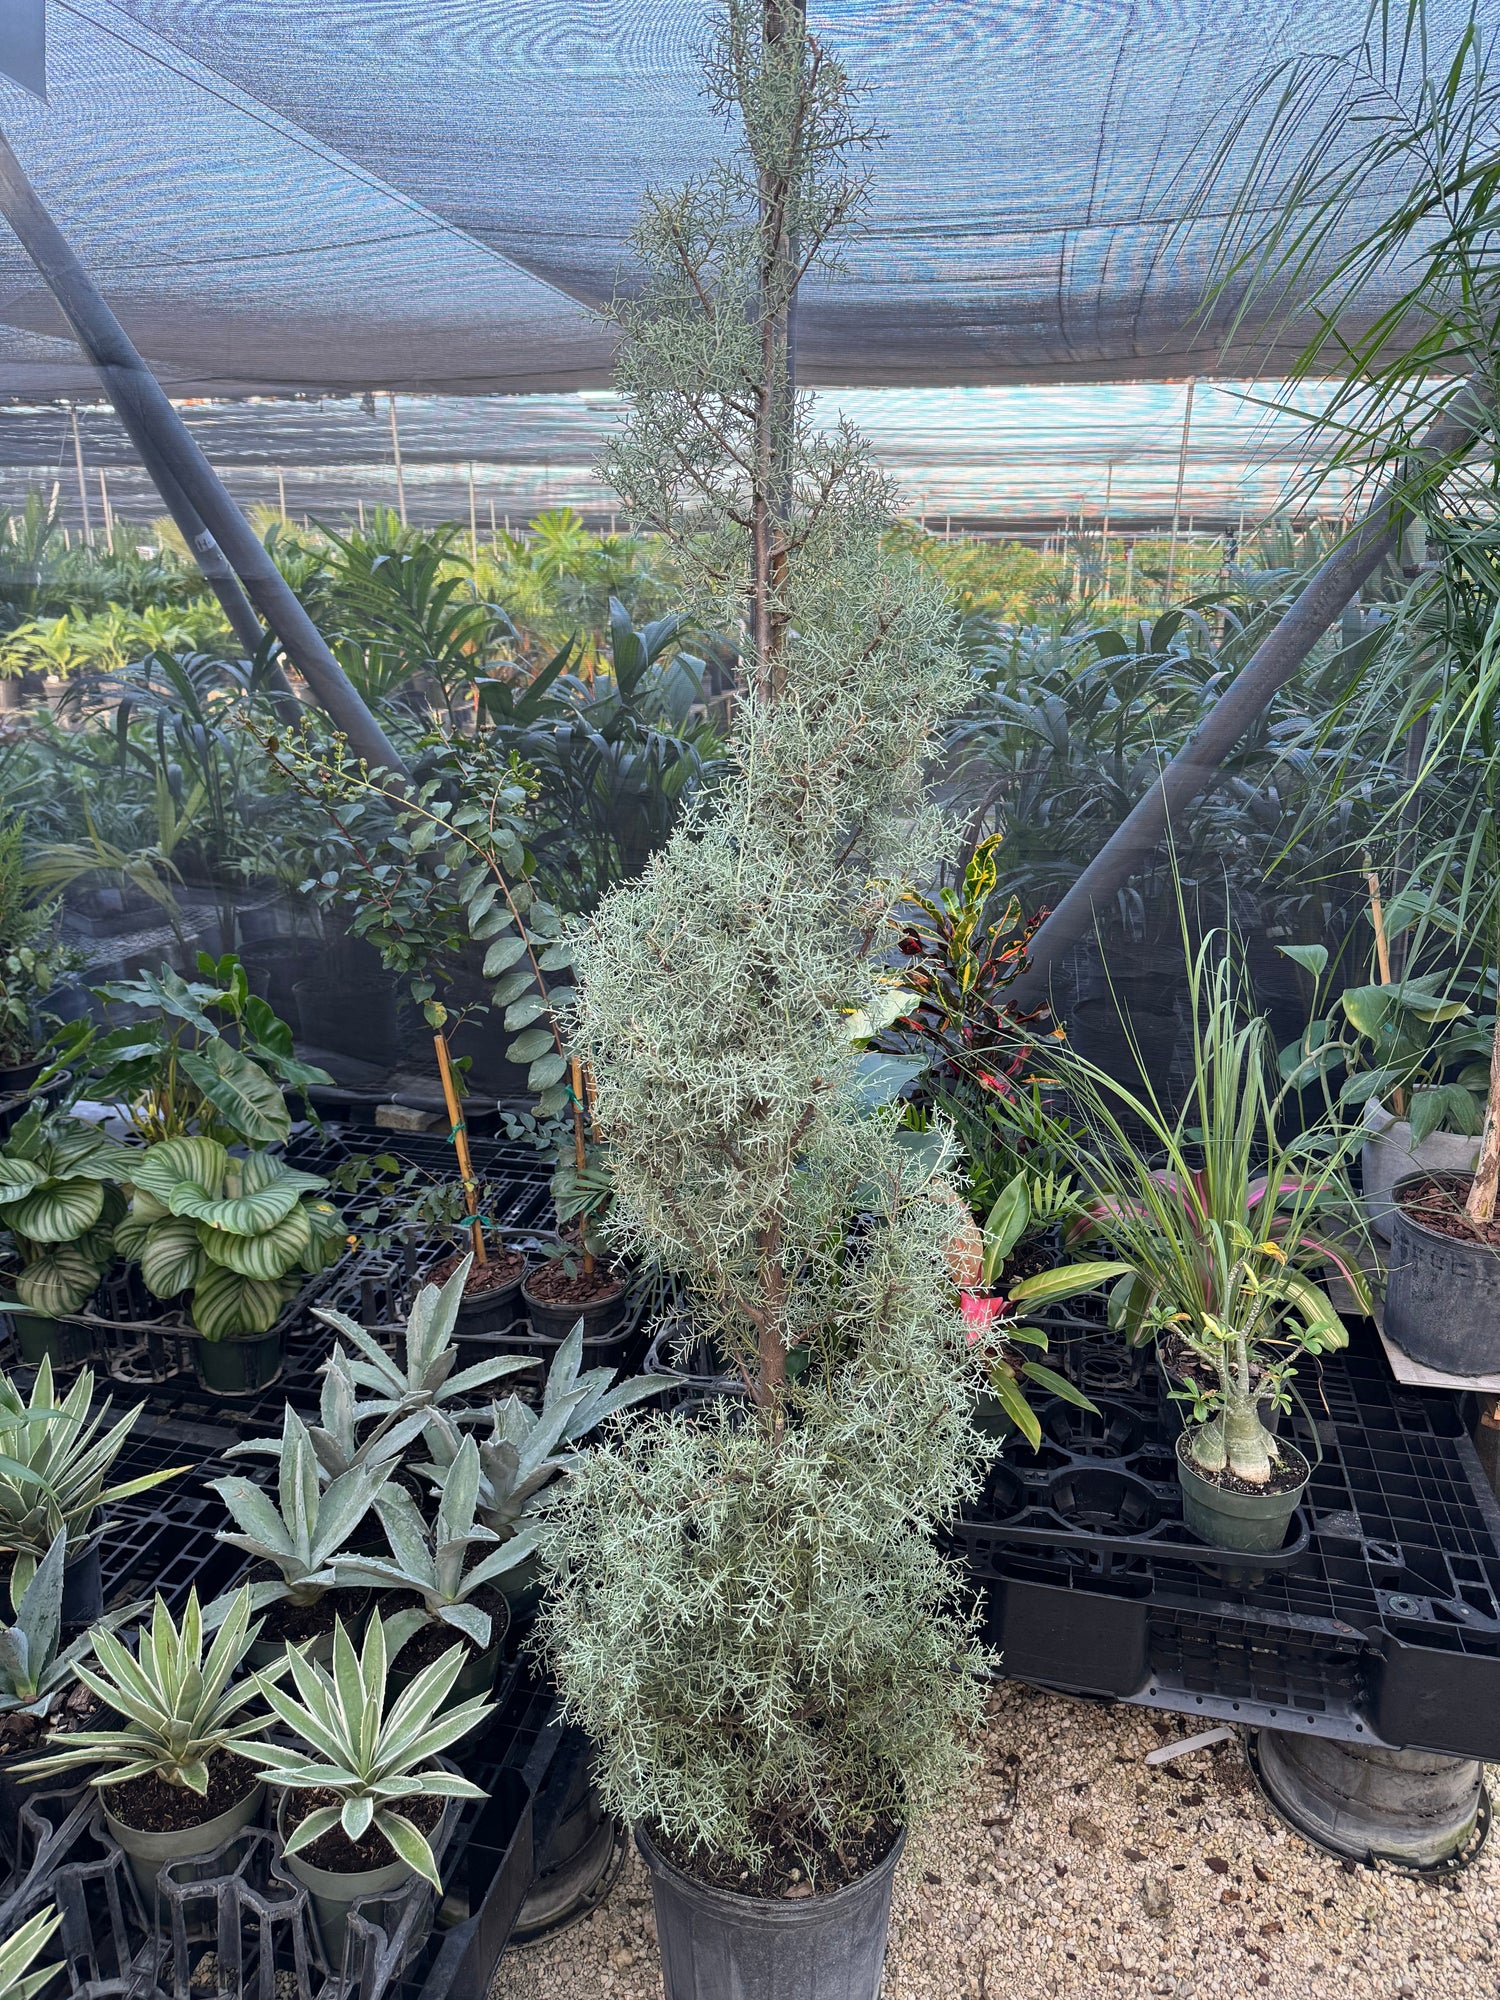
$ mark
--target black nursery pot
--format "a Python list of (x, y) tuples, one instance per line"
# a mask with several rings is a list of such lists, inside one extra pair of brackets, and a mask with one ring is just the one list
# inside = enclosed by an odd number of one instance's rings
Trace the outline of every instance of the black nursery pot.
[(1429, 1179), (1427, 1173), (1398, 1180), (1394, 1189), (1383, 1330), (1413, 1360), (1453, 1375), (1474, 1376), (1500, 1369), (1500, 1251), (1490, 1245), (1458, 1239), (1435, 1230), (1408, 1214), (1402, 1204), (1402, 1195)]
[(40, 1314), (16, 1312), (14, 1319), (18, 1345), (23, 1359), (34, 1367), (44, 1359), (49, 1359), (54, 1368), (75, 1367), (87, 1362), (94, 1354), (94, 1336), (91, 1328)]
[(102, 1536), (96, 1535), (75, 1557), (65, 1562), (61, 1610), (63, 1626), (79, 1627), (92, 1626), (102, 1619), (104, 1612), (100, 1547)]
[(618, 1292), (600, 1299), (581, 1302), (539, 1300), (532, 1294), (530, 1272), (520, 1291), (533, 1333), (546, 1339), (560, 1341), (565, 1339), (579, 1320), (583, 1321), (584, 1342), (605, 1338), (624, 1326), (627, 1310), (624, 1284)]
[(683, 1872), (656, 1847), (642, 1827), (634, 1835), (651, 1877), (666, 2000), (845, 2000), (877, 2000), (883, 1975), (894, 1872), (905, 1843), (904, 1832), (874, 1870), (840, 1890), (795, 1900), (747, 1897), (713, 1887)]
[(46, 1065), (44, 1057), (24, 1064), (11, 1066), (0, 1065), (0, 1097), (28, 1092), (36, 1082)]
[(199, 1337), (194, 1344), (194, 1360), (198, 1380), (204, 1388), (222, 1396), (237, 1397), (253, 1395), (276, 1380), (282, 1366), (282, 1334), (274, 1329), (268, 1333), (214, 1341)]

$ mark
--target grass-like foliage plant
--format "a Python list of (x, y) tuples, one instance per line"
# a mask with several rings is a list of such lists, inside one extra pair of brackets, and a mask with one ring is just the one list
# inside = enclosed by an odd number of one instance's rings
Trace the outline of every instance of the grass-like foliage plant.
[[(1111, 1318), (1132, 1340), (1180, 1341), (1183, 1360), (1165, 1354), (1191, 1418), (1189, 1453), (1196, 1468), (1263, 1488), (1280, 1460), (1280, 1448), (1257, 1411), (1264, 1398), (1285, 1410), (1296, 1358), (1345, 1346), (1347, 1331), (1315, 1275), (1332, 1267), (1369, 1309), (1368, 1281), (1348, 1245), (1362, 1233), (1343, 1168), (1359, 1137), (1328, 1120), (1285, 1138), (1287, 1087), (1279, 1082), (1268, 1020), (1249, 1013), (1220, 935), (1210, 933), (1190, 960), (1188, 990), (1193, 1020), (1194, 1084), (1180, 1113), (1166, 1110), (1148, 1076), (1132, 1090), (1073, 1056), (1067, 1074), (1080, 1115), (1075, 1167), (1088, 1194), (1069, 1238), (1102, 1240), (1127, 1270), (1111, 1291)], [(1120, 1113), (1132, 1117), (1146, 1139), (1128, 1137)]]
[(293, 1649), (289, 1664), (297, 1698), (261, 1673), (253, 1678), (278, 1721), (298, 1740), (291, 1745), (247, 1741), (241, 1749), (277, 1787), (331, 1794), (338, 1803), (317, 1806), (286, 1836), (286, 1852), (298, 1853), (338, 1826), (352, 1843), (362, 1841), (373, 1827), (408, 1866), (440, 1890), (441, 1884), (430, 1843), (401, 1807), (420, 1797), (483, 1798), (483, 1789), (455, 1773), (436, 1768), (433, 1760), (491, 1714), (491, 1705), (480, 1696), (439, 1713), (464, 1664), (464, 1650), (458, 1643), (422, 1671), (388, 1707), (387, 1631), (379, 1616), (371, 1619), (358, 1655), (342, 1621), (336, 1622), (331, 1673)]
[(576, 1041), (588, 1060), (617, 1194), (605, 1228), (617, 1248), (678, 1275), (695, 1322), (742, 1373), (747, 1404), (714, 1419), (650, 1418), (583, 1457), (547, 1514), (543, 1633), (568, 1710), (600, 1745), (599, 1777), (609, 1802), (710, 1877), (755, 1893), (795, 1864), (822, 1887), (859, 1872), (956, 1778), (980, 1695), (978, 1648), (932, 1531), (971, 1489), (978, 1457), (969, 1419), (975, 1388), (945, 1261), (954, 1209), (940, 1144), (912, 1147), (893, 1106), (865, 1088), (849, 1019), (877, 1002), (878, 941), (905, 882), (930, 879), (941, 830), (923, 804), (922, 771), (934, 727), (964, 693), (953, 619), (942, 585), (881, 542), (892, 501), (862, 439), (846, 426), (821, 435), (789, 375), (789, 326), (799, 281), (864, 205), (867, 131), (845, 73), (789, 4), (733, 1), (707, 63), (709, 98), (738, 136), (737, 150), (678, 192), (650, 196), (635, 241), (644, 280), (618, 308), (629, 415), (606, 472), (635, 514), (667, 535), (705, 623), (742, 629), (744, 673), (730, 767), (718, 800), (693, 812), (639, 880), (607, 896), (577, 945)]

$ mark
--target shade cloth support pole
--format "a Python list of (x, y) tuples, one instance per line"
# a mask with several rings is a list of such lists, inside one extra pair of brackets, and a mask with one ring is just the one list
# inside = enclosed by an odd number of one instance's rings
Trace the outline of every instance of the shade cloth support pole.
[(89, 543), (92, 539), (90, 512), (76, 403), (70, 406), (71, 431), (81, 514), (81, 531), (84, 542)]
[[(0, 211), (47, 284), (171, 511), (175, 495), (187, 502), (198, 522), (188, 544), (213, 583), (204, 557), (216, 555), (229, 568), (354, 753), (371, 764), (404, 776), (405, 766), (208, 461), (37, 196), (7, 140), (0, 133)], [(170, 474), (168, 487), (163, 488), (158, 468)]]
[(399, 517), (402, 527), (407, 526), (407, 512), (395, 393), (388, 393), (390, 426)]
[[(1029, 948), (1030, 967), (1008, 988), (1007, 1003), (1025, 1009), (1046, 1001), (1052, 964), (1094, 929), (1096, 910), (1111, 906), (1117, 893), (1160, 843), (1174, 814), (1186, 809), (1205, 788), (1230, 752), (1308, 656), (1315, 644), (1381, 564), (1397, 549), (1408, 512), (1403, 496), (1412, 490), (1405, 475), (1383, 490), (1346, 539), (1330, 554), (1206, 715), (1201, 724), (1070, 887), (1034, 935)], [(1444, 414), (1421, 442), (1420, 456), (1439, 458), (1468, 447), (1484, 427), (1465, 394), (1465, 412)]]
[(1165, 591), (1165, 609), (1170, 609), (1174, 584), (1176, 559), (1196, 382), (1196, 378), (1189, 378), (1187, 385), (1175, 489)]

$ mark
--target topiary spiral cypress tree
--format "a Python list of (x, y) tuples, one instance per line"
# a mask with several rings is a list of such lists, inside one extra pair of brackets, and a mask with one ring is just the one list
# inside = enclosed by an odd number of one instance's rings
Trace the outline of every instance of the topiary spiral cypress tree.
[(978, 1464), (962, 1336), (945, 1261), (959, 1212), (947, 1177), (908, 1149), (891, 1106), (871, 1108), (849, 1034), (849, 1014), (874, 998), (873, 949), (902, 884), (931, 870), (941, 828), (923, 803), (922, 772), (934, 726), (964, 693), (952, 611), (940, 587), (882, 545), (893, 501), (863, 439), (847, 426), (820, 433), (790, 371), (797, 289), (863, 209), (868, 131), (846, 76), (787, 0), (733, 1), (706, 67), (710, 98), (739, 136), (734, 153), (676, 193), (649, 196), (635, 242), (645, 280), (615, 311), (623, 337), (618, 378), (633, 412), (604, 472), (638, 520), (667, 534), (702, 615), (744, 632), (732, 782), (686, 822), (638, 881), (609, 895), (578, 942), (575, 1038), (589, 1061), (617, 1189), (610, 1225), (618, 1244), (681, 1274), (694, 1317), (744, 1377), (748, 1407), (639, 1424), (585, 1461), (554, 1514), (543, 1635), (568, 1706), (599, 1743), (605, 1793), (699, 1871), (751, 1890), (794, 1864), (823, 1882), (856, 1873), (957, 1775), (983, 1664), (932, 1531), (972, 1487)]

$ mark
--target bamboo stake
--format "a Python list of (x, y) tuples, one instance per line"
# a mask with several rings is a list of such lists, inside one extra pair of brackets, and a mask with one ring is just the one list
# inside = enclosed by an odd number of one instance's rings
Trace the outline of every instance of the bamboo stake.
[(1490, 1076), (1483, 1140), (1473, 1183), (1466, 1204), (1466, 1214), (1469, 1221), (1479, 1227), (1493, 1223), (1500, 1180), (1500, 1018), (1497, 1018), (1496, 1036), (1492, 1045)]
[[(580, 1175), (585, 1171), (587, 1158), (584, 1114), (585, 1098), (582, 1069), (580, 1059), (573, 1056), (570, 1060), (570, 1079), (573, 1107), (574, 1142), (576, 1167)], [(587, 1224), (585, 1220), (581, 1230), (583, 1245), (583, 1271), (585, 1276), (592, 1276), (594, 1269), (594, 1257), (587, 1243)]]
[[(1392, 984), (1391, 962), (1378, 875), (1373, 866), (1372, 857), (1366, 852), (1362, 858), (1370, 903), (1375, 939), (1379, 982), (1383, 987)], [(1392, 1092), (1392, 1108), (1397, 1117), (1404, 1117), (1406, 1108), (1404, 1087), (1396, 1086)]]
[(434, 1035), (434, 1045), (450, 1122), (451, 1134), (471, 1216), (470, 1228), (476, 1265), (483, 1266), (489, 1262), (484, 1241), (482, 1224), (477, 1214), (477, 1183), (473, 1169), (466, 1127), (455, 1086), (445, 1034), (440, 1031)]

